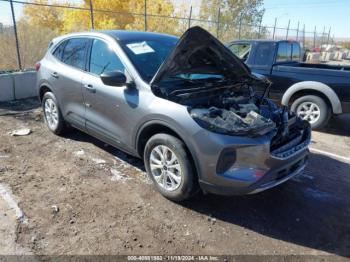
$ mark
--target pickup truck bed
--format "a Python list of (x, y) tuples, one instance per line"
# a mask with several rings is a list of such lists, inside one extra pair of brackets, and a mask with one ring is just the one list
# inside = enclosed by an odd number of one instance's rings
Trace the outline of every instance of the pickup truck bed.
[[(292, 110), (296, 111), (301, 117), (309, 121), (313, 128), (320, 128), (327, 124), (331, 114), (340, 114), (350, 112), (350, 67), (338, 66), (323, 64), (310, 64), (300, 62), (301, 52), (299, 43), (295, 41), (272, 41), (249, 40), (245, 41), (235, 41), (228, 44), (228, 47), (246, 63), (253, 73), (261, 74), (269, 78), (273, 83), (270, 89), (269, 97), (286, 105), (290, 105)], [(263, 90), (256, 90), (259, 92)]]

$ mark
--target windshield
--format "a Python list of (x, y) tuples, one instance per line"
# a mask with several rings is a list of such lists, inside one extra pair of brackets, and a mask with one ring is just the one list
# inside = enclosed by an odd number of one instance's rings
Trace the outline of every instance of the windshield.
[(174, 37), (161, 37), (163, 38), (148, 40), (129, 40), (120, 42), (122, 48), (129, 58), (143, 79), (149, 83), (161, 65), (177, 43), (178, 39)]
[(195, 73), (197, 74), (179, 74), (172, 77), (170, 78), (175, 78), (185, 80), (195, 81), (196, 80), (209, 80), (207, 79), (219, 80), (224, 79), (224, 77), (223, 75), (215, 74), (199, 74)]

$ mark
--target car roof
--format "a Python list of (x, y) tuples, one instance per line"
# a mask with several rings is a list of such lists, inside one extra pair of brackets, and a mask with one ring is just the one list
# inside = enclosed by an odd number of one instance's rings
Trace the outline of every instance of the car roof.
[(168, 38), (171, 39), (178, 40), (178, 37), (172, 35), (156, 33), (152, 32), (137, 31), (119, 30), (89, 30), (91, 31), (87, 31), (75, 32), (64, 35), (59, 36), (55, 38), (51, 41), (50, 46), (53, 44), (55, 45), (62, 40), (72, 37), (91, 36), (99, 36), (103, 35), (108, 36), (116, 40), (117, 42), (126, 40), (133, 41), (143, 41), (148, 40), (148, 41), (152, 40)]
[(172, 35), (156, 33), (154, 32), (137, 31), (119, 30), (98, 30), (94, 32), (97, 32), (108, 35), (112, 37), (118, 41), (131, 40), (136, 40), (134, 41), (141, 40), (145, 40), (145, 39), (149, 40), (153, 39), (170, 38), (178, 39), (178, 37)]
[(271, 43), (288, 42), (298, 42), (295, 40), (277, 40), (261, 39), (242, 39), (240, 40), (235, 40), (228, 42), (229, 44), (234, 43), (247, 43), (262, 42)]

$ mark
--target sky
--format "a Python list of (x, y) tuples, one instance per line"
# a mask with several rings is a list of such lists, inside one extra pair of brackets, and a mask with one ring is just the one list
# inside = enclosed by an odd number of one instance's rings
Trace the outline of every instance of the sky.
[[(277, 18), (277, 27), (287, 27), (289, 19), (291, 28), (296, 28), (299, 20), (301, 29), (304, 23), (307, 31), (313, 31), (316, 26), (318, 32), (322, 32), (325, 26), (325, 31), (327, 34), (331, 26), (331, 36), (335, 36), (337, 38), (350, 38), (350, 0), (264, 0), (265, 14), (263, 18), (262, 25), (273, 26), (276, 18)], [(0, 1), (0, 23), (7, 24), (12, 24), (10, 6), (8, 2)], [(198, 7), (201, 0), (171, 0), (176, 3), (187, 1)], [(22, 13), (21, 8), (22, 4), (15, 4), (16, 17), (20, 17)]]
[(290, 19), (291, 27), (296, 28), (299, 20), (301, 28), (304, 23), (307, 31), (313, 31), (316, 25), (317, 31), (322, 32), (324, 27), (327, 34), (331, 26), (331, 36), (335, 35), (335, 37), (350, 37), (350, 0), (264, 0), (264, 4), (265, 12), (262, 24), (273, 25), (277, 17), (277, 25), (280, 27), (288, 27), (288, 20)]

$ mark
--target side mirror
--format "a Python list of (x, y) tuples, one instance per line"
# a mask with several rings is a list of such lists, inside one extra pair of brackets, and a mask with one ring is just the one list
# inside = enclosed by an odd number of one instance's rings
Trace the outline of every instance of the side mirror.
[(122, 86), (126, 85), (127, 79), (124, 73), (123, 73), (119, 71), (113, 71), (111, 72), (106, 72), (100, 75), (100, 77), (102, 81), (105, 85), (114, 86)]

